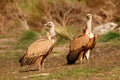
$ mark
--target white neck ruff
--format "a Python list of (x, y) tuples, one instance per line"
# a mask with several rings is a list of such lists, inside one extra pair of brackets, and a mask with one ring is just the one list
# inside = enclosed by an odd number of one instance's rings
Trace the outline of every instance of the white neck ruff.
[(87, 35), (91, 38), (95, 37), (93, 36), (95, 35), (91, 32)]
[(92, 18), (88, 20), (87, 23), (87, 28), (89, 32), (91, 32), (91, 28), (92, 24), (91, 24), (92, 22)]
[(51, 38), (55, 36), (55, 33), (54, 26), (50, 28), (50, 32)]

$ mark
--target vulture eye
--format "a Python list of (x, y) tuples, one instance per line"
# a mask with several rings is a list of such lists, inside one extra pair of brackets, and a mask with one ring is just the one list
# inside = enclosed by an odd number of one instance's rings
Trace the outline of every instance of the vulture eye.
[(89, 16), (90, 16), (90, 14), (86, 15)]
[(51, 24), (49, 21), (48, 24)]

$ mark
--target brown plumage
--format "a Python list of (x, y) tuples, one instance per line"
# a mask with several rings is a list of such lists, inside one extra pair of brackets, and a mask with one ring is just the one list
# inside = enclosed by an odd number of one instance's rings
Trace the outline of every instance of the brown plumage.
[(90, 19), (91, 19), (91, 15), (89, 14), (87, 14), (88, 20), (87, 22), (87, 25), (83, 30), (83, 34), (77, 37), (72, 41), (71, 41), (69, 49), (69, 52), (67, 56), (67, 64), (74, 64), (76, 61), (81, 60), (82, 63), (82, 60), (85, 56), (87, 60), (89, 59), (90, 49), (91, 51), (94, 47), (96, 42), (95, 43), (96, 37), (96, 36), (91, 33), (91, 26), (87, 26), (89, 25), (88, 23), (91, 23), (88, 21), (92, 21), (88, 19)]
[(47, 37), (45, 38), (40, 39), (32, 43), (28, 48), (25, 55), (19, 60), (19, 61), (22, 67), (24, 65), (29, 65), (33, 64), (37, 65), (35, 66), (39, 68), (38, 69), (44, 68), (44, 60), (51, 52), (56, 42), (55, 34), (54, 29), (54, 24), (51, 22), (46, 23), (48, 24), (44, 24), (50, 28), (49, 37), (47, 33)]

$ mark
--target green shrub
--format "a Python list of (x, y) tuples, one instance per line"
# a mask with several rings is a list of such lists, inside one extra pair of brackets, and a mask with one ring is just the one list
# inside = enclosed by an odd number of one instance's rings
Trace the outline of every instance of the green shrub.
[(59, 35), (57, 35), (57, 44), (56, 42), (57, 46), (64, 46), (64, 45), (69, 43), (71, 41), (66, 38)]
[(17, 48), (21, 48), (25, 49), (33, 42), (37, 39), (38, 39), (38, 34), (36, 32), (32, 31), (23, 31), (23, 33), (21, 35), (17, 44)]
[(24, 31), (20, 38), (20, 41), (27, 41), (25, 40), (29, 41), (27, 40), (32, 40), (36, 39), (37, 35), (34, 31)]
[(120, 33), (116, 32), (109, 32), (106, 34), (101, 36), (99, 40), (99, 42), (107, 42), (115, 40), (120, 40)]

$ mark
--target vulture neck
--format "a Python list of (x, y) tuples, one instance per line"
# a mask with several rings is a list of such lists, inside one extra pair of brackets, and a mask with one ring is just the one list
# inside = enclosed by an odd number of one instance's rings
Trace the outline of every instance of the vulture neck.
[(92, 32), (91, 32), (92, 20), (92, 16), (87, 22), (87, 26), (86, 35), (87, 35), (91, 38), (95, 37), (94, 36)]
[(53, 25), (50, 29), (50, 32), (49, 32), (52, 40), (53, 37), (55, 37), (55, 30)]
[(92, 21), (92, 16), (87, 22), (87, 28), (88, 32), (91, 32), (91, 28), (92, 24), (91, 25)]

